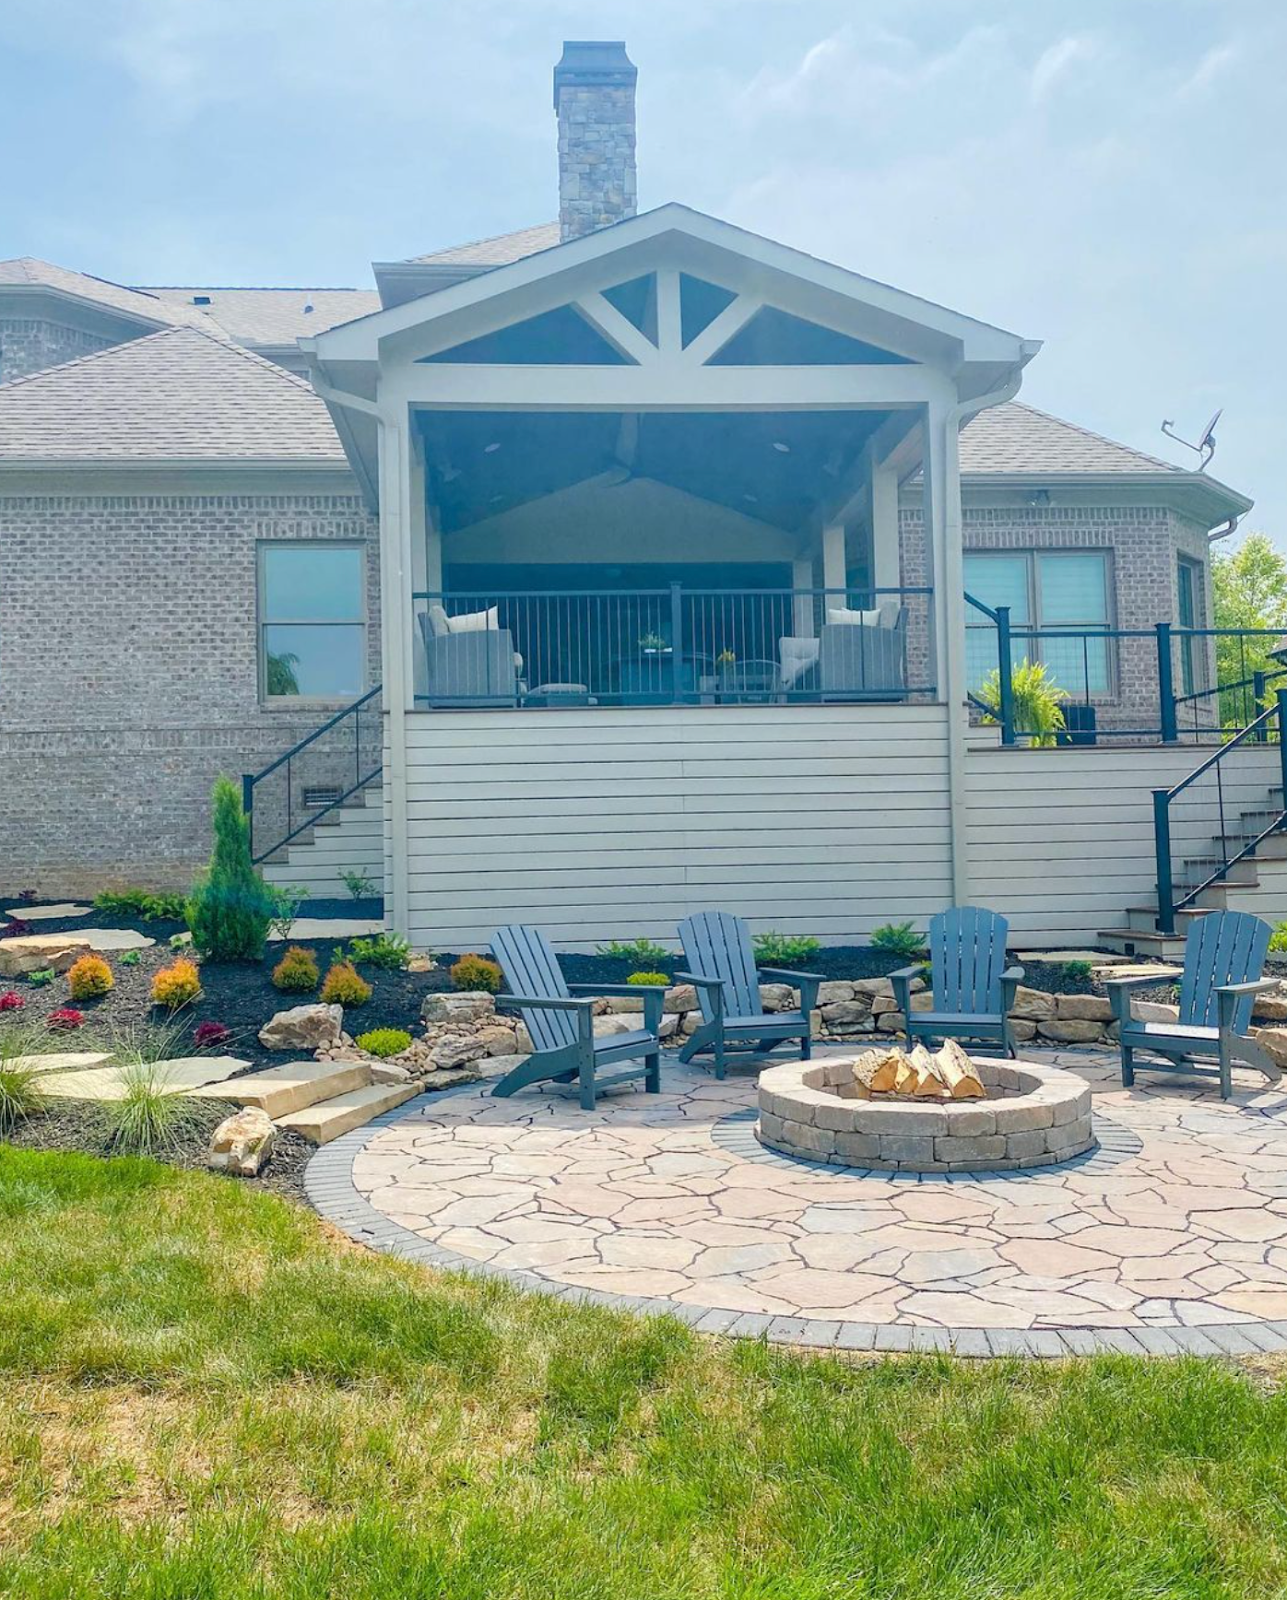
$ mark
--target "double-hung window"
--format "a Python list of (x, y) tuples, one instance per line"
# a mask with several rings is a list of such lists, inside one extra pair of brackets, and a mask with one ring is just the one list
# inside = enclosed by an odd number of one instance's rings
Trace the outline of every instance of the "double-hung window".
[[(989, 607), (1008, 606), (1013, 630), (1038, 630), (1033, 636), (1020, 633), (1012, 640), (1012, 661), (1016, 666), (1025, 660), (1044, 663), (1051, 679), (1074, 699), (1112, 692), (1111, 646), (1106, 634), (1111, 625), (1111, 565), (1108, 551), (1046, 550), (1005, 552), (967, 552), (964, 558), (966, 591)], [(967, 669), (971, 688), (976, 690), (997, 664), (995, 627), (973, 607), (967, 607)]]
[(366, 686), (366, 614), (364, 584), (365, 547), (352, 543), (292, 541), (259, 546), (259, 614), (261, 695), (268, 701), (303, 699), (331, 701), (357, 698)]

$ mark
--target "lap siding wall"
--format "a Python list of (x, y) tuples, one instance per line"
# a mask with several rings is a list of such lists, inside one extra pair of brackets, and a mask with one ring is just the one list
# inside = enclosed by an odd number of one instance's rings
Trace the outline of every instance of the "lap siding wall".
[(716, 906), (747, 916), (755, 928), (811, 933), (832, 944), (864, 937), (891, 917), (923, 920), (950, 897), (945, 709), (937, 706), (760, 707), (523, 712), (421, 713), (408, 717), (410, 932), (413, 942), (452, 950), (484, 944), (497, 925), (518, 920), (536, 922), (564, 948), (642, 936), (674, 941), (676, 922), (695, 910)]

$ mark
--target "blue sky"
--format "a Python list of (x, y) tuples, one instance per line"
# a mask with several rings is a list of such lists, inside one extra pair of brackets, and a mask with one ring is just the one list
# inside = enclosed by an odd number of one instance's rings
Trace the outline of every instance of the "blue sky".
[(1186, 461), (1157, 432), (1165, 415), (1191, 436), (1218, 405), (1227, 408), (1213, 472), (1258, 500), (1250, 521), (1287, 546), (1283, 284), (1287, 274), (1287, 149), (1281, 95), (1287, 75), (1287, 5), (1281, 0), (641, 0), (592, 4), (517, 0), (6, 0), (0, 11), (0, 139), (7, 158), (0, 256), (32, 254), (128, 283), (369, 285), (369, 264), (548, 219), (556, 212), (551, 73), (565, 37), (624, 37), (639, 68), (640, 207), (677, 199), (1046, 343), (1025, 381), (1024, 399), (1151, 452)]

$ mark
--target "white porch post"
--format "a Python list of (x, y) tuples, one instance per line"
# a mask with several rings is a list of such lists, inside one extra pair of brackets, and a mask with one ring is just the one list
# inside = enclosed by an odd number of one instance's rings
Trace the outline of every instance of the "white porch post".
[[(417, 429), (411, 428), (408, 437), (409, 497), (408, 501), (411, 585), (412, 591), (421, 593), (440, 590), (441, 559), (439, 539), (429, 514), (426, 487), (426, 470), (423, 443)], [(412, 602), (411, 645), (414, 667), (414, 691), (419, 694), (428, 691), (424, 650), (415, 613), (423, 603)], [(436, 566), (438, 578), (431, 576)]]
[(870, 503), (872, 538), (872, 574), (874, 587), (891, 589), (901, 587), (901, 562), (898, 520), (898, 474), (892, 465), (872, 461), (870, 480)]
[[(842, 521), (825, 525), (822, 532), (823, 586), (827, 591), (845, 591), (847, 583), (847, 564), (846, 527)], [(844, 603), (840, 599), (835, 603)]]
[(792, 563), (792, 585), (795, 592), (793, 603), (793, 633), (799, 637), (811, 637), (815, 633), (812, 589), (814, 585), (813, 561), (809, 559), (798, 559)]
[(936, 402), (926, 408), (924, 434), (924, 530), (929, 543), (935, 636), (934, 649), (936, 681), (947, 712), (949, 835), (953, 900), (957, 905), (970, 902), (970, 883), (966, 829), (966, 693), (963, 622), (963, 579), (957, 415), (955, 408)]
[(409, 903), (406, 714), (414, 680), (412, 652), (411, 599), (413, 572), (411, 490), (412, 482), (409, 413), (405, 403), (382, 409), (379, 430), (380, 526), (383, 699), (386, 735), (385, 780), (390, 803), (389, 870), (385, 886), (387, 923), (393, 932), (409, 935)]

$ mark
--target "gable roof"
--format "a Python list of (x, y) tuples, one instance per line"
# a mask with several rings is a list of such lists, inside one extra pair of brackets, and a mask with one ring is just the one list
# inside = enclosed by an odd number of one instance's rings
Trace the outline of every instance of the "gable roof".
[(559, 222), (550, 222), (409, 258), (412, 263), (420, 264), (492, 267), (511, 263), (556, 246), (561, 242)]
[[(176, 312), (182, 308), (195, 312), (236, 341), (254, 346), (292, 346), (298, 338), (365, 315), (381, 306), (377, 291), (352, 288), (212, 287), (159, 286), (137, 291), (157, 298), (166, 307)], [(192, 302), (198, 296), (210, 303), (197, 307)]]
[(1191, 477), (1185, 469), (1116, 442), (1015, 400), (980, 412), (961, 431), (960, 456), (962, 474), (1050, 474), (1085, 475), (1160, 473)]
[(343, 465), (346, 460), (326, 409), (307, 383), (280, 367), (228, 341), (193, 328), (169, 329), (0, 385), (0, 463), (251, 463)]
[(0, 289), (49, 290), (129, 315), (154, 326), (195, 325), (203, 321), (198, 308), (176, 309), (151, 292), (127, 287), (34, 258), (22, 257), (0, 261)]

